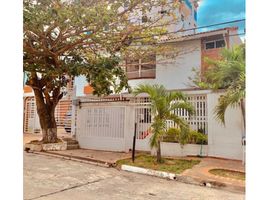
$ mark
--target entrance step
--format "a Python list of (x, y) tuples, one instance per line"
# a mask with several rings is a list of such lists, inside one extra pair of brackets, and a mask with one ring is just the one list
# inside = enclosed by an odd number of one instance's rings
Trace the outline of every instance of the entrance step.
[(67, 150), (79, 149), (79, 144), (70, 144), (68, 145), (67, 143)]
[(63, 140), (67, 142), (67, 150), (78, 149), (79, 149), (79, 145), (78, 141), (75, 140), (71, 138), (63, 138)]

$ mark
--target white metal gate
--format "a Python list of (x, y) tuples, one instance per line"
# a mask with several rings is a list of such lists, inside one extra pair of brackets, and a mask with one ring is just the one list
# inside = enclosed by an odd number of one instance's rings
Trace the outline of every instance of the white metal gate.
[[(24, 100), (24, 121), (23, 125), (24, 125), (23, 129), (24, 133), (40, 133), (41, 131), (39, 119), (37, 112), (36, 106), (35, 99), (34, 97), (26, 97)], [(67, 133), (71, 132), (71, 119), (72, 115), (71, 111), (72, 109), (71, 104), (71, 100), (69, 99), (61, 99), (55, 109), (55, 119), (58, 127), (63, 127)]]
[(76, 136), (81, 148), (95, 149), (100, 150), (125, 151), (125, 138), (124, 134), (125, 130), (125, 107), (122, 106), (96, 105), (93, 102), (88, 105), (84, 106), (77, 110), (77, 127), (76, 132), (77, 130)]
[(40, 127), (39, 118), (37, 112), (35, 101), (34, 97), (26, 97), (24, 101), (24, 125), (23, 129), (24, 133), (40, 133)]
[(150, 102), (149, 98), (137, 98), (135, 101), (135, 107), (134, 105), (135, 113), (135, 123), (137, 123), (136, 142), (136, 150), (145, 151), (150, 151), (150, 146), (149, 144), (151, 136), (152, 135), (150, 127), (152, 123), (152, 117), (151, 113)]

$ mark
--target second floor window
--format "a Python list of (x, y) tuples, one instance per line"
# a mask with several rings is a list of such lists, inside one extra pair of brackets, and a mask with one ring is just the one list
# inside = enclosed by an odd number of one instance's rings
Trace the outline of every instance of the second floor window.
[(139, 58), (129, 59), (126, 60), (126, 72), (128, 79), (132, 79), (151, 78), (155, 78), (156, 72), (156, 57), (155, 55), (151, 55), (143, 58)]
[(205, 44), (205, 48), (206, 50), (210, 49), (219, 48), (225, 47), (225, 42), (222, 38), (222, 40), (218, 40), (206, 42)]

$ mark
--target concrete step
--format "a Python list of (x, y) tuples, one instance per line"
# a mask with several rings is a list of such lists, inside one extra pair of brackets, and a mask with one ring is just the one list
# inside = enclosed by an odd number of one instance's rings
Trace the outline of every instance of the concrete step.
[(74, 140), (70, 140), (66, 141), (67, 143), (67, 145), (73, 145), (78, 144), (78, 141)]
[(74, 140), (76, 139), (68, 138), (63, 138), (63, 140), (67, 142), (68, 145), (71, 144), (69, 145), (74, 144), (78, 144), (78, 141)]
[(67, 144), (67, 150), (79, 149), (79, 144)]

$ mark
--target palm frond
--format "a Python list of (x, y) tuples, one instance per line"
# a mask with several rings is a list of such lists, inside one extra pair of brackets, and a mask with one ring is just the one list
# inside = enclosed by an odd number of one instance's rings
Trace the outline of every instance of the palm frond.
[(173, 101), (180, 100), (186, 101), (186, 96), (181, 92), (176, 92), (172, 91), (174, 92), (169, 92), (167, 95), (167, 100), (169, 103)]
[(186, 102), (182, 101), (184, 102), (176, 102), (171, 104), (169, 109), (170, 111), (171, 112), (177, 109), (182, 109), (186, 110), (189, 114), (190, 115), (191, 115), (195, 114), (195, 110), (191, 103)]
[(225, 125), (225, 112), (228, 106), (233, 107), (234, 107), (238, 106), (242, 98), (243, 100), (244, 96), (244, 91), (230, 91), (223, 95), (219, 98), (217, 106), (215, 108), (214, 113), (216, 114), (216, 118), (223, 124)]
[(167, 120), (171, 120), (182, 129), (184, 128), (187, 129), (189, 128), (189, 125), (185, 120), (178, 116), (174, 114), (169, 114), (167, 118)]
[(154, 121), (151, 126), (153, 134), (150, 140), (150, 144), (151, 148), (156, 147), (158, 147), (158, 142), (160, 139), (162, 135), (164, 135), (165, 130), (166, 126), (165, 122), (162, 122), (164, 121), (158, 118), (155, 118)]

